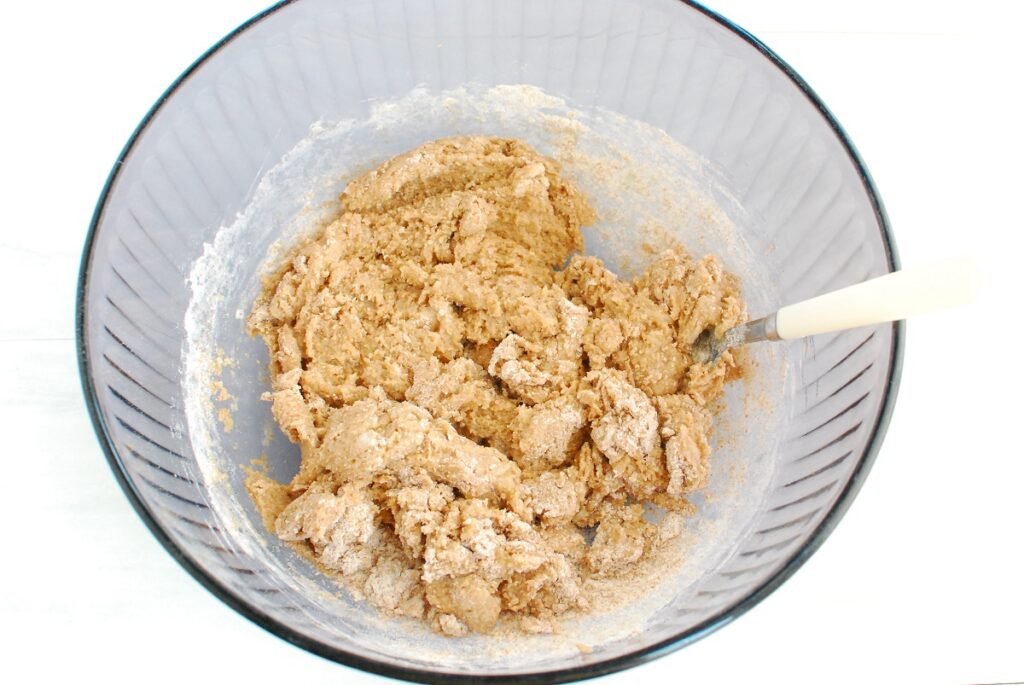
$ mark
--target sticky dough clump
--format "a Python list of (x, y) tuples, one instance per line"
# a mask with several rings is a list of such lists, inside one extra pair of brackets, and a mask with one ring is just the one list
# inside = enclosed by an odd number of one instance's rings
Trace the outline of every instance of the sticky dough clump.
[(658, 546), (658, 527), (643, 518), (643, 502), (681, 513), (689, 511), (686, 495), (707, 484), (711, 404), (737, 366), (729, 352), (711, 366), (695, 363), (689, 352), (699, 333), (710, 328), (720, 333), (746, 317), (737, 282), (712, 255), (697, 261), (680, 249), (665, 250), (634, 282), (621, 280), (595, 258), (583, 256), (580, 228), (595, 219), (587, 199), (561, 175), (559, 165), (519, 140), (462, 136), (425, 144), (352, 181), (340, 197), (340, 213), (318, 236), (301, 246), (265, 284), (249, 318), (250, 330), (265, 339), (271, 358), (273, 415), (283, 431), (302, 448), (301, 470), (288, 485), (253, 476), (249, 488), (276, 535), (301, 547), (379, 609), (422, 619), (447, 636), (490, 631), (503, 614), (535, 629), (551, 629), (558, 614), (592, 605), (583, 589), (586, 578), (623, 575)]

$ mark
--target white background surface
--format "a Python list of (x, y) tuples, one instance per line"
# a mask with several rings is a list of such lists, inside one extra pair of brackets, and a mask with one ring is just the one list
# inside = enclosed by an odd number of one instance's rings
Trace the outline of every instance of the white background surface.
[[(992, 682), (1024, 679), (1024, 454), (1022, 443), (1022, 245), (1024, 48), (1016, 31), (1022, 18), (1019, 2), (918, 2), (875, 0), (841, 3), (806, 0), (716, 0), (713, 7), (763, 39), (802, 74), (835, 112), (865, 157), (886, 202), (905, 266), (964, 250), (977, 250), (987, 270), (984, 297), (971, 308), (910, 322), (900, 400), (879, 459), (853, 507), (822, 549), (784, 586), (737, 622), (681, 652), (599, 682), (732, 683)], [(307, 654), (246, 621), (201, 588), (155, 541), (124, 499), (99, 450), (80, 395), (73, 345), (73, 301), (80, 251), (93, 206), (116, 154), (151, 103), (189, 63), (229, 30), (264, 7), (265, 0), (183, 0), (161, 3), (109, 1), (10, 4), (0, 22), (2, 228), (0, 234), (0, 411), (7, 482), (0, 497), (4, 558), (0, 570), (0, 681), (72, 681), (88, 673), (112, 682), (216, 682), (365, 683), (382, 681)]]

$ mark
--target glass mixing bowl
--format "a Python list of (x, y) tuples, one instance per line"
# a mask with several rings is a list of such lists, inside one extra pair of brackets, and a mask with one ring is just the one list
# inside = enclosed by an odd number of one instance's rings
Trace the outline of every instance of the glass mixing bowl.
[(699, 5), (675, 0), (302, 0), (278, 4), (240, 27), (200, 58), (162, 96), (126, 144), (102, 192), (84, 249), (77, 311), (77, 330), (83, 388), (101, 445), (128, 498), (163, 545), (204, 586), (251, 621), (316, 654), (375, 673), (428, 682), (470, 679), (564, 681), (612, 672), (678, 649), (738, 617), (780, 585), (820, 545), (850, 504), (878, 450), (895, 400), (904, 331), (900, 323), (751, 348), (756, 369), (744, 384), (732, 384), (716, 439), (715, 476), (687, 530), (691, 544), (676, 572), (606, 615), (569, 621), (564, 636), (503, 641), (484, 636), (445, 640), (407, 622), (382, 618), (334, 586), (265, 531), (242, 490), (244, 467), (262, 454), (274, 476), (287, 479), (297, 463), (297, 449), (272, 429), (268, 404), (258, 398), (267, 383), (263, 345), (244, 333), (244, 318), (274, 245), (295, 237), (351, 175), (432, 137), (473, 132), (518, 135), (560, 159), (598, 205), (600, 224), (586, 233), (587, 248), (624, 274), (635, 268), (654, 223), (695, 252), (714, 251), (742, 278), (752, 314), (891, 271), (898, 265), (885, 213), (867, 171), (838, 123), (798, 75), (755, 38)]

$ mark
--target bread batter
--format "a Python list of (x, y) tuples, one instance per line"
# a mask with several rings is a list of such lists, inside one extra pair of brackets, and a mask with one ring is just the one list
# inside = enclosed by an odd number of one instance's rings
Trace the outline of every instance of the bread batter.
[(249, 490), (275, 535), (304, 549), (357, 593), (385, 612), (422, 619), (447, 636), (490, 631), (503, 615), (532, 631), (553, 629), (557, 615), (592, 604), (582, 589), (586, 577), (618, 577), (655, 551), (665, 535), (643, 515), (646, 502), (678, 516), (691, 510), (685, 496), (707, 484), (711, 405), (737, 367), (729, 352), (712, 365), (695, 364), (688, 352), (699, 334), (710, 327), (720, 334), (746, 318), (737, 280), (712, 255), (696, 260), (680, 249), (667, 250), (634, 282), (620, 280), (595, 258), (583, 256), (580, 228), (595, 219), (587, 199), (561, 175), (559, 166), (520, 141), (488, 137), (461, 137), (432, 141), (352, 181), (341, 195), (339, 215), (267, 280), (249, 319), (250, 331), (265, 338), (271, 357), (273, 416), (303, 455), (299, 474), (286, 486), (254, 474)]

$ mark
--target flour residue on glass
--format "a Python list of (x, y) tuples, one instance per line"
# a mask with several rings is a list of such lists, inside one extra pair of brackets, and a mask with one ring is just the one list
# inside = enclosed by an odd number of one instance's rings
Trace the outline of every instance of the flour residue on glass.
[[(783, 363), (766, 347), (751, 352), (751, 373), (729, 390), (716, 432), (710, 485), (694, 502), (699, 508), (661, 555), (638, 568), (595, 613), (566, 618), (555, 636), (530, 636), (500, 628), (490, 635), (445, 640), (409, 620), (384, 619), (266, 531), (244, 489), (245, 465), (265, 454), (269, 476), (287, 482), (298, 469), (298, 451), (282, 436), (276, 435), (268, 404), (259, 398), (269, 386), (264, 345), (246, 335), (244, 319), (262, 286), (262, 278), (299, 239), (318, 230), (335, 212), (333, 201), (351, 178), (388, 158), (434, 139), (455, 135), (480, 134), (523, 139), (543, 154), (555, 158), (592, 203), (599, 220), (584, 232), (584, 253), (600, 257), (611, 270), (627, 278), (639, 274), (669, 242), (679, 242), (692, 254), (716, 253), (729, 271), (738, 275), (751, 313), (777, 308), (775, 291), (757, 256), (761, 246), (749, 244), (737, 226), (749, 221), (729, 197), (725, 185), (701, 159), (657, 129), (605, 110), (582, 111), (531, 86), (503, 86), (490, 89), (469, 87), (437, 93), (420, 88), (399, 99), (378, 103), (366, 120), (317, 123), (305, 138), (262, 178), (245, 210), (207, 245), (190, 273), (192, 296), (186, 319), (187, 341), (185, 355), (188, 431), (214, 507), (224, 523), (226, 543), (260, 560), (271, 583), (300, 608), (307, 620), (328, 630), (357, 636), (373, 653), (402, 653), (427, 665), (442, 660), (460, 665), (518, 663), (529, 653), (531, 669), (573, 654), (586, 662), (590, 648), (595, 659), (629, 651), (629, 638), (690, 600), (697, 582), (727, 555), (753, 517), (771, 477), (770, 445), (782, 435), (782, 422), (770, 402), (750, 402), (749, 397), (768, 397), (786, 381)], [(229, 393), (232, 430), (227, 433), (210, 394)], [(212, 369), (220, 349), (233, 363)]]

